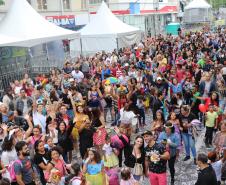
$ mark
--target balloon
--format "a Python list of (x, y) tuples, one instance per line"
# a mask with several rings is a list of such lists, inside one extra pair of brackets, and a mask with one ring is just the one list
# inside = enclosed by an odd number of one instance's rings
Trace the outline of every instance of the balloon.
[(204, 104), (200, 104), (199, 106), (199, 110), (203, 113), (206, 112), (206, 106)]

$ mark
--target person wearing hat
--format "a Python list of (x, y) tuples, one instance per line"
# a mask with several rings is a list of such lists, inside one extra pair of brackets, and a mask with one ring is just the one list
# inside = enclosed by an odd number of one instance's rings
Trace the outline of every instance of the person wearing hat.
[(170, 158), (170, 155), (165, 146), (161, 143), (157, 143), (154, 138), (155, 138), (151, 131), (147, 131), (142, 134), (146, 143), (147, 141), (148, 143), (144, 150), (145, 152), (145, 172), (147, 177), (149, 177), (149, 182), (150, 180), (151, 185), (167, 185), (167, 176), (166, 172), (167, 168), (166, 166), (167, 160), (171, 159)]
[(160, 91), (162, 92), (164, 96), (167, 94), (168, 90), (168, 85), (161, 76), (158, 76), (156, 79), (155, 83), (154, 81), (154, 87), (155, 87)]
[(176, 159), (177, 153), (177, 149), (180, 144), (180, 139), (179, 135), (175, 133), (175, 129), (172, 123), (168, 122), (167, 122), (164, 127), (165, 127), (163, 132), (161, 132), (158, 138), (158, 143), (162, 143), (162, 144), (166, 145), (167, 148), (170, 153), (170, 159), (168, 161), (168, 165), (170, 170), (171, 180), (171, 185), (175, 184), (174, 183), (175, 167), (174, 167)]
[(43, 133), (46, 133), (46, 117), (47, 116), (43, 115), (44, 104), (43, 106), (43, 101), (42, 99), (38, 99), (36, 102), (35, 104), (34, 102), (33, 109), (33, 120), (34, 126), (39, 125), (41, 128)]

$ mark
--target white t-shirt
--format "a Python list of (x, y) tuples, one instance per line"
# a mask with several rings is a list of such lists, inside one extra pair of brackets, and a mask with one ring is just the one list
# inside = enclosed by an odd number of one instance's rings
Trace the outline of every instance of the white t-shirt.
[(222, 70), (223, 75), (226, 75), (226, 67), (223, 67)]
[(136, 115), (135, 115), (133, 111), (124, 111), (124, 109), (123, 107), (120, 111), (120, 119), (121, 123), (127, 124), (131, 124), (136, 125), (137, 121)]
[(209, 92), (210, 90), (211, 82), (209, 81), (207, 82), (205, 82), (205, 88), (204, 92), (203, 97), (208, 97)]
[(6, 166), (10, 164), (10, 163), (18, 158), (17, 155), (15, 148), (14, 147), (12, 151), (4, 151), (2, 152), (1, 161), (4, 166)]
[(74, 79), (78, 82), (81, 82), (84, 77), (84, 74), (80, 71), (76, 72), (75, 69), (73, 72), (72, 70), (72, 75)]
[(127, 85), (129, 78), (128, 76), (120, 76), (119, 79), (119, 83), (123, 85)]
[(53, 139), (53, 143), (56, 144), (58, 143), (58, 130), (57, 129), (53, 129), (55, 130), (53, 131), (55, 136), (54, 138), (53, 135), (51, 131), (49, 132), (49, 136)]
[(22, 86), (16, 86), (14, 90), (15, 94), (18, 95), (20, 94), (20, 90), (22, 89)]
[(111, 155), (113, 151), (111, 145), (110, 147), (110, 143), (108, 144), (104, 144), (103, 148), (102, 148), (105, 152), (106, 155)]
[(37, 112), (33, 112), (33, 122), (35, 126), (38, 125), (40, 125), (42, 129), (42, 133), (46, 133), (46, 116), (43, 115)]

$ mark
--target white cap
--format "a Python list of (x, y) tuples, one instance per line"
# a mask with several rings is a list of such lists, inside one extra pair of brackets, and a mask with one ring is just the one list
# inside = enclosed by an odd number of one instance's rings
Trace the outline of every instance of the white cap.
[(67, 81), (72, 82), (75, 80), (72, 78), (71, 78)]
[(163, 80), (162, 79), (161, 77), (157, 77), (157, 81), (159, 80)]

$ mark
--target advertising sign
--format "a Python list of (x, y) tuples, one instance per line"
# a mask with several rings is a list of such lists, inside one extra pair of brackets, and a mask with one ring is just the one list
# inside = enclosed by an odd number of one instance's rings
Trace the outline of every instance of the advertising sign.
[(4, 47), (0, 48), (0, 59), (5, 59), (19, 57), (28, 55), (27, 54), (27, 50), (26, 48), (12, 47)]
[(73, 15), (65, 15), (61, 16), (46, 16), (46, 19), (51, 22), (61, 27), (69, 29), (74, 29), (75, 27), (75, 16)]

